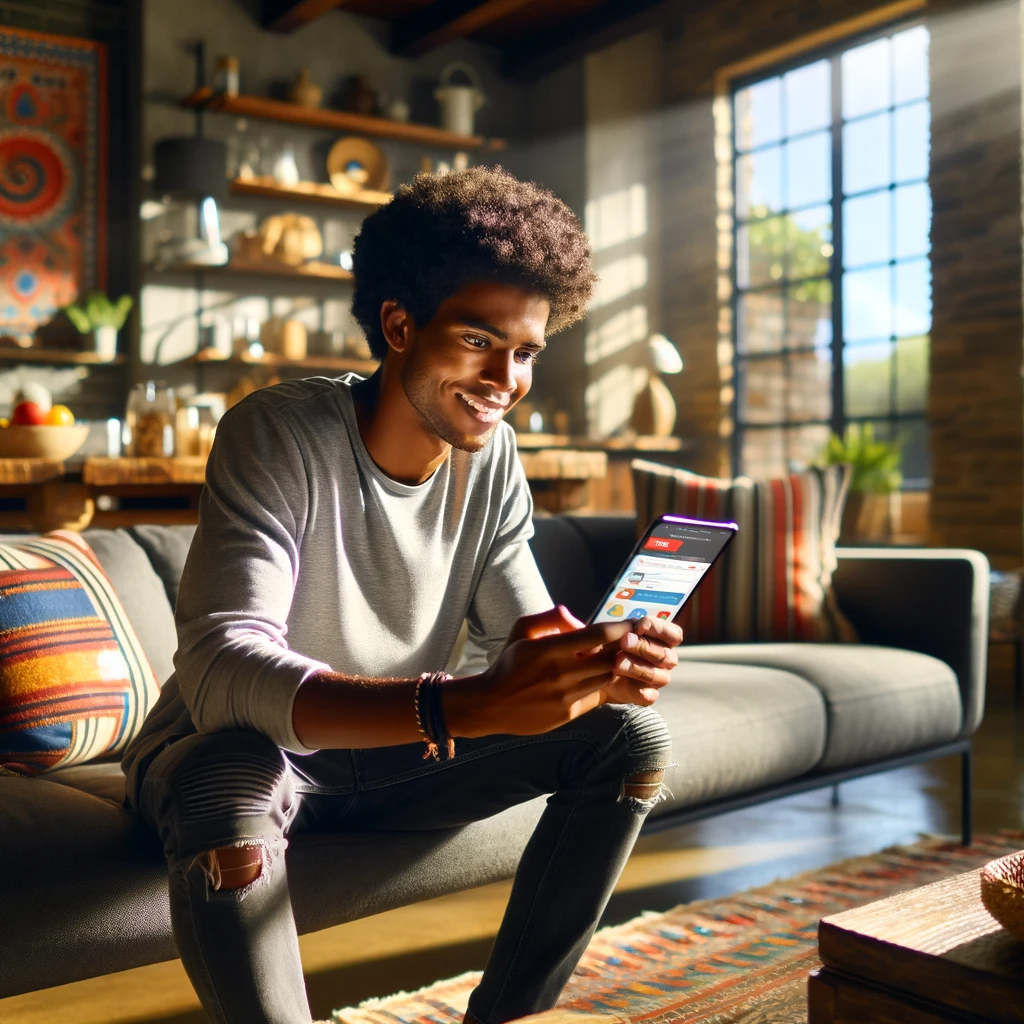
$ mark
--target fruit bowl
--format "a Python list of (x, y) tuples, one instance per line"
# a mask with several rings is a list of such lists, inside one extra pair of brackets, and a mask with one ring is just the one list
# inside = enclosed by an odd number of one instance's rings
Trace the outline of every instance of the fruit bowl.
[(990, 862), (981, 871), (981, 895), (984, 906), (995, 920), (1019, 940), (1024, 941), (1024, 850)]
[(0, 458), (40, 458), (63, 461), (75, 454), (85, 442), (89, 432), (88, 424), (76, 424), (65, 426), (41, 425), (37, 426), (21, 425), (12, 425), (0, 430)]

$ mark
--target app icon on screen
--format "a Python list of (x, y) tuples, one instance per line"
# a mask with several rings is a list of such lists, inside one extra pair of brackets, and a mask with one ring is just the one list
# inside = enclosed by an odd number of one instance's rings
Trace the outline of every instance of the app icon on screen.
[(670, 619), (672, 614), (670, 611), (665, 610), (657, 611), (657, 618), (662, 619)]
[(632, 598), (635, 592), (633, 589), (623, 588), (617, 592), (615, 596), (620, 599), (628, 600), (628, 599)]
[(622, 605), (617, 603), (609, 606), (606, 610), (606, 614), (617, 617), (621, 617), (624, 613), (624, 609)]
[(631, 584), (638, 584), (643, 581), (645, 574), (642, 572), (630, 572), (627, 577), (628, 582)]
[(633, 619), (643, 619), (647, 614), (647, 610), (642, 607), (633, 608), (629, 613), (628, 618)]

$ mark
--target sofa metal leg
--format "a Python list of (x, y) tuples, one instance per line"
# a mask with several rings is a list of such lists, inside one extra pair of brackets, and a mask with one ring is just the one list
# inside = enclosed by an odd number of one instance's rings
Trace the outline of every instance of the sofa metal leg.
[(970, 748), (961, 754), (961, 837), (962, 845), (966, 847), (971, 845), (973, 838), (972, 805), (972, 751)]
[(833, 808), (837, 808), (840, 803), (839, 783), (835, 783), (831, 788), (830, 806)]

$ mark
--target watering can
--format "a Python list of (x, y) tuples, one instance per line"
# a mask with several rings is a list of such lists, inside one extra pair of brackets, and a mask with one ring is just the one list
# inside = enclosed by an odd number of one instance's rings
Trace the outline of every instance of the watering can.
[[(476, 71), (469, 65), (458, 60), (447, 65), (442, 71), (438, 87), (434, 91), (434, 95), (441, 106), (441, 123), (443, 128), (452, 132), (465, 135), (473, 135), (473, 122), (475, 113), (484, 105), (486, 98), (480, 86), (480, 78)], [(460, 72), (469, 79), (470, 84), (456, 84), (452, 78)]]

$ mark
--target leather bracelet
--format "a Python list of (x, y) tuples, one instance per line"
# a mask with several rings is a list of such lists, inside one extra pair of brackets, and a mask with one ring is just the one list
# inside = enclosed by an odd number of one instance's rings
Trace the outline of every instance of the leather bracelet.
[(455, 758), (455, 748), (454, 739), (450, 734), (446, 724), (443, 707), (443, 685), (453, 677), (444, 672), (427, 672), (420, 676), (415, 689), (415, 706), (419, 731), (426, 745), (425, 759), (432, 757), (436, 760), (441, 760), (440, 751), (444, 750), (446, 755), (445, 760)]

